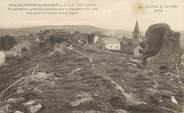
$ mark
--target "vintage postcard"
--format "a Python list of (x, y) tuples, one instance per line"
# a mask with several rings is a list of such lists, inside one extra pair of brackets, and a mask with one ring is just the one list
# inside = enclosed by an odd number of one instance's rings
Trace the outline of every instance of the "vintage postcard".
[(184, 0), (0, 0), (0, 113), (184, 113)]

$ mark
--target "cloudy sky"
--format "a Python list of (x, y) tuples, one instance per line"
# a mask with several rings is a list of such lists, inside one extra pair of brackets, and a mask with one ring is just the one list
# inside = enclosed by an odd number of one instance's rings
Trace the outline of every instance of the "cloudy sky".
[[(79, 0), (25, 0), (0, 0), (0, 27), (4, 27), (8, 28), (15, 27), (13, 28), (20, 27), (25, 27), (41, 25), (93, 25), (99, 27), (113, 29), (117, 29), (132, 30), (135, 24), (135, 21), (138, 20), (140, 27), (141, 31), (145, 31), (151, 24), (158, 23), (168, 23), (172, 29), (177, 30), (184, 30), (184, 0)], [(95, 4), (99, 11), (94, 11), (90, 13), (88, 12), (82, 12), (76, 15), (67, 15), (69, 16), (63, 15), (27, 15), (22, 11), (17, 12), (7, 11), (8, 5), (13, 3), (54, 3), (65, 4), (69, 3), (78, 4)], [(156, 8), (152, 8), (159, 5), (166, 7), (162, 12), (155, 12)], [(138, 8), (138, 6), (143, 6), (143, 8)], [(150, 7), (150, 8), (145, 8), (145, 6)]]

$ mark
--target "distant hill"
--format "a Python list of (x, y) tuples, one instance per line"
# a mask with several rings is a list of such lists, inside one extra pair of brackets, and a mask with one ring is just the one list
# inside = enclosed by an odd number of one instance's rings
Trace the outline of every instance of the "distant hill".
[(104, 35), (113, 36), (117, 36), (117, 37), (121, 36), (125, 36), (129, 38), (131, 37), (131, 32), (123, 30), (115, 30), (100, 28), (94, 26), (86, 25), (60, 25), (56, 26), (46, 26), (30, 27), (26, 28), (14, 29), (0, 29), (1, 32), (5, 32), (3, 33), (6, 34), (18, 35), (22, 33), (27, 32), (33, 33), (38, 32), (42, 30), (51, 29), (57, 29), (55, 30), (63, 29), (67, 31), (78, 31), (82, 33), (86, 33), (99, 32), (103, 33)]
[(1, 29), (0, 27), (0, 35), (3, 36), (7, 35), (16, 36), (14, 37), (19, 36), (24, 33), (20, 32), (20, 30), (18, 29)]

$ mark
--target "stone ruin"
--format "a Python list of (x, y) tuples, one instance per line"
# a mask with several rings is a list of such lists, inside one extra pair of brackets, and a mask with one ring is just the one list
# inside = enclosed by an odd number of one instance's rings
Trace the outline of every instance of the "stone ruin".
[(144, 59), (147, 65), (146, 65), (147, 67), (152, 69), (155, 71), (167, 71), (176, 72), (178, 71), (177, 67), (178, 68), (180, 61), (181, 52), (180, 45), (180, 34), (181, 33), (172, 31), (169, 25), (167, 24), (162, 23), (158, 24), (155, 24), (150, 26), (146, 32), (146, 36), (147, 40), (146, 39), (147, 47), (147, 48), (143, 56), (144, 56)]

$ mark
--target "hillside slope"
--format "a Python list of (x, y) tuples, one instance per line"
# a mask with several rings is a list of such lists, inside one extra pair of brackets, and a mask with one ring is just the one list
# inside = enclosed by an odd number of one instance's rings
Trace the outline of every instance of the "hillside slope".
[[(130, 55), (115, 53), (107, 51), (100, 51), (94, 50), (90, 52), (79, 50), (76, 48), (68, 48), (65, 55), (59, 56), (56, 54), (49, 54), (53, 51), (51, 47), (46, 53), (41, 50), (36, 50), (28, 62), (19, 63), (15, 61), (8, 63), (8, 65), (1, 68), (0, 77), (1, 106), (0, 108), (1, 112), (10, 113), (10, 112), (21, 111), (24, 113), (32, 113), (33, 108), (38, 113), (111, 113), (176, 113), (181, 111), (184, 104), (183, 92), (184, 78), (179, 78), (183, 81), (179, 82), (177, 78), (174, 77), (174, 74), (170, 75), (166, 74), (154, 75), (151, 70), (147, 70), (137, 67), (137, 65), (131, 61), (132, 56)], [(174, 102), (171, 98), (175, 98)]]

